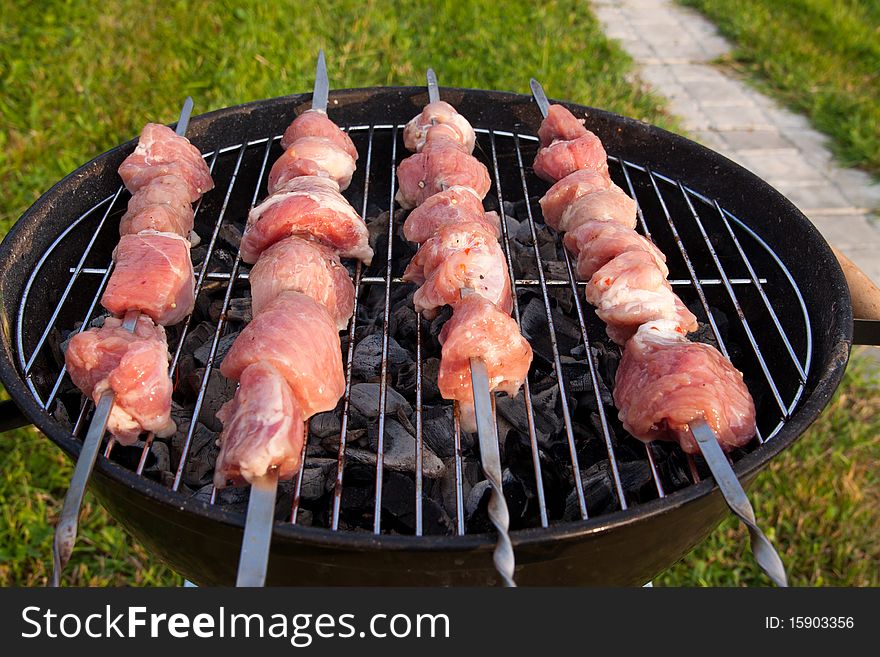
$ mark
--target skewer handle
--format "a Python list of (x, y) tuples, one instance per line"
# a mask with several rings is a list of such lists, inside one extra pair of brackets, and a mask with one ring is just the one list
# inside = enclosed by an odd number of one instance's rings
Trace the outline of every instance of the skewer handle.
[(547, 118), (549, 111), (549, 102), (542, 86), (535, 78), (530, 78), (530, 87), (534, 98), (541, 112), (543, 117)]
[(480, 446), (481, 464), (491, 488), (488, 510), (489, 517), (498, 532), (498, 537), (492, 560), (506, 587), (515, 587), (514, 575), (515, 565), (515, 557), (509, 533), (509, 512), (502, 488), (502, 472), (497, 434), (492, 409), (492, 402), (487, 371), (484, 361), (471, 358), (470, 363), (478, 438)]
[(278, 481), (278, 470), (274, 469), (254, 480), (251, 484), (244, 534), (240, 556), (236, 585), (238, 587), (261, 587), (265, 584), (274, 519), (274, 514)]
[[(60, 586), (61, 574), (71, 555), (75, 544), (78, 528), (78, 520), (85, 492), (106, 428), (115, 400), (115, 394), (111, 389), (102, 394), (97, 404), (78, 458), (63, 504), (62, 509), (55, 532), (53, 546), (53, 571), (51, 584), (54, 588)], [(121, 326), (132, 333), (140, 316), (140, 311), (128, 311)]]
[(716, 435), (703, 419), (690, 424), (690, 430), (730, 509), (746, 526), (749, 532), (751, 547), (757, 563), (778, 587), (788, 587), (787, 577), (784, 565), (775, 548), (763, 532), (758, 526), (753, 508), (743, 488), (721, 448)]
[[(514, 587), (515, 556), (509, 533), (509, 510), (503, 493), (501, 460), (487, 368), (482, 359), (470, 358), (470, 364), (475, 413), (482, 468), (491, 488), (488, 510), (490, 520), (498, 532), (497, 542), (493, 555), (493, 562), (506, 587)], [(460, 293), (462, 297), (475, 293), (470, 288), (463, 288)]]

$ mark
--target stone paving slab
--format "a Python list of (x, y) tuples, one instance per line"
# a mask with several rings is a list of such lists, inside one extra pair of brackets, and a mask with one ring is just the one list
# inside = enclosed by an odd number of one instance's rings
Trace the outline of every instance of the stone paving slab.
[(880, 224), (875, 213), (880, 206), (880, 187), (865, 172), (838, 166), (828, 148), (828, 138), (812, 128), (807, 118), (789, 111), (737, 78), (710, 63), (731, 50), (730, 44), (719, 35), (714, 25), (694, 11), (667, 0), (594, 0), (593, 7), (608, 36), (618, 40), (640, 67), (640, 78), (669, 100), (670, 111), (681, 117), (684, 127), (694, 138), (754, 172), (782, 192), (809, 217), (829, 242), (840, 248), (875, 281), (880, 281)]

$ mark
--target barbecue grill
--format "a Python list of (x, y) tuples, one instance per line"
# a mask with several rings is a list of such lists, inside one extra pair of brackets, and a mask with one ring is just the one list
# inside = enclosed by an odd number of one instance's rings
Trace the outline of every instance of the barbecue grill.
[[(492, 203), (518, 220), (501, 224), (515, 295), (514, 316), (533, 340), (542, 342), (545, 380), (530, 379), (519, 402), (524, 423), (519, 432), (531, 487), (513, 538), (519, 584), (641, 584), (672, 564), (708, 534), (725, 515), (727, 506), (699, 460), (687, 462), (676, 447), (646, 446), (621, 432), (607, 394), (604, 327), (584, 303), (567, 254), (548, 244), (537, 201), (548, 186), (531, 173), (540, 114), (529, 96), (445, 88), (442, 95), (477, 128), (479, 156), (493, 176)], [(846, 367), (852, 336), (852, 311), (847, 283), (827, 243), (794, 206), (760, 179), (716, 153), (650, 125), (599, 110), (563, 103), (582, 115), (607, 148), (612, 179), (639, 202), (639, 226), (669, 257), (671, 283), (705, 326), (701, 332), (742, 370), (757, 405), (758, 435), (749, 448), (732, 453), (736, 474), (747, 483), (779, 452), (796, 440), (828, 403)], [(416, 374), (412, 421), (416, 459), (405, 511), (390, 512), (384, 454), (392, 411), (385, 377), (377, 401), (373, 460), (356, 459), (350, 443), (353, 369), (366, 300), (378, 298), (382, 374), (389, 372), (389, 346), (398, 328), (393, 311), (403, 292), (399, 213), (392, 213), (396, 165), (404, 156), (401, 127), (428, 102), (424, 87), (343, 90), (330, 94), (329, 116), (348, 130), (362, 157), (346, 197), (377, 229), (377, 251), (372, 267), (355, 267), (356, 315), (343, 345), (348, 387), (340, 409), (335, 471), (328, 491), (318, 502), (325, 514), (305, 506), (302, 469), (278, 507), (267, 584), (433, 585), (498, 583), (492, 560), (495, 538), (470, 522), (479, 512), (480, 495), (468, 495), (467, 454), (472, 447), (454, 419), (451, 430), (449, 534), (437, 533), (426, 517), (436, 506), (426, 491), (437, 486), (424, 470), (425, 440), (423, 357), (434, 337), (419, 323), (413, 341)], [(145, 477), (155, 456), (151, 443), (123, 451), (109, 442), (94, 467), (93, 490), (110, 513), (153, 553), (198, 585), (231, 584), (235, 577), (244, 519), (241, 506), (225, 505), (221, 493), (198, 494), (185, 483), (199, 437), (197, 419), (211, 408), (212, 380), (248, 274), (238, 258), (222, 255), (221, 245), (242, 226), (248, 208), (265, 195), (266, 166), (280, 154), (279, 137), (294, 115), (310, 107), (310, 94), (249, 103), (192, 118), (188, 134), (207, 159), (217, 186), (197, 207), (196, 225), (203, 240), (201, 266), (196, 267), (199, 316), (214, 318), (189, 410), (168, 476)], [(99, 298), (111, 272), (118, 221), (127, 200), (115, 170), (135, 146), (130, 141), (102, 155), (59, 182), (22, 216), (0, 247), (3, 347), (0, 351), (0, 376), (20, 411), (72, 457), (77, 457), (93, 406), (70, 390), (59, 349), (65, 335), (100, 315)], [(367, 469), (373, 472), (370, 519), (363, 529), (345, 516), (346, 496)], [(197, 321), (191, 318), (170, 334), (177, 386)], [(553, 383), (560, 430), (550, 438), (541, 431), (537, 397), (546, 398), (546, 379)], [(553, 491), (561, 471), (573, 489), (562, 510)], [(596, 511), (594, 479), (598, 471), (607, 485), (600, 493), (610, 498)], [(523, 238), (533, 263), (529, 268), (517, 264)], [(627, 485), (634, 469), (648, 474), (636, 491)], [(686, 480), (670, 464), (687, 463)], [(502, 465), (510, 465), (514, 450), (508, 447)], [(304, 469), (314, 456), (305, 446)], [(413, 516), (404, 530), (399, 515)]]

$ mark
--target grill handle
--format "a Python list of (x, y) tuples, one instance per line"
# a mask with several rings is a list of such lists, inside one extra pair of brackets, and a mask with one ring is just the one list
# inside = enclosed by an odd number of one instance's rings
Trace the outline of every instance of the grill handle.
[(32, 424), (11, 399), (0, 402), (0, 433), (20, 428)]
[(833, 251), (843, 271), (850, 290), (854, 317), (854, 327), (853, 344), (880, 346), (880, 288), (859, 268), (839, 250), (832, 246)]

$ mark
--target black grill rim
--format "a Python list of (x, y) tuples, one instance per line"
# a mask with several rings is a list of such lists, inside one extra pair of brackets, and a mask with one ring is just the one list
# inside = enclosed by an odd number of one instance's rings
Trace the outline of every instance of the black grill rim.
[[(849, 290), (839, 264), (821, 234), (793, 204), (760, 178), (723, 156), (685, 138), (652, 125), (595, 108), (554, 100), (587, 116), (587, 127), (599, 134), (610, 154), (621, 155), (622, 149), (638, 149), (639, 157), (625, 157), (679, 179), (704, 195), (724, 200), (723, 207), (739, 217), (754, 217), (759, 206), (762, 218), (781, 223), (794, 222), (806, 240), (793, 245), (768, 240), (789, 268), (806, 297), (812, 295), (829, 310), (823, 322), (813, 321), (816, 362), (799, 407), (773, 439), (738, 461), (734, 469), (743, 482), (750, 482), (770, 460), (793, 443), (821, 413), (841, 381), (851, 349), (853, 320)], [(135, 145), (134, 139), (100, 155), (59, 181), (22, 215), (0, 245), (0, 316), (3, 348), (0, 352), (0, 378), (17, 405), (34, 424), (73, 459), (78, 457), (81, 445), (35, 403), (15, 364), (14, 327), (24, 283), (42, 249), (55, 236), (42, 236), (40, 229), (58, 207), (57, 200), (74, 193), (84, 208), (103, 199), (106, 191), (88, 183), (111, 167), (114, 171)], [(315, 546), (361, 550), (490, 551), (495, 545), (491, 535), (429, 536), (376, 535), (276, 523), (274, 535)], [(656, 500), (594, 518), (512, 532), (514, 546), (538, 545), (608, 532), (656, 516), (662, 516), (711, 493), (718, 496), (714, 482), (706, 480)], [(189, 137), (203, 152), (237, 142), (220, 137), (245, 117), (258, 112), (288, 117), (311, 100), (311, 94), (297, 94), (224, 108), (192, 118)], [(100, 456), (95, 465), (96, 473), (174, 510), (194, 514), (238, 528), (244, 527), (244, 516), (191, 499), (140, 476)], [(374, 87), (340, 90), (331, 93), (331, 116), (335, 107), (358, 106), (365, 112), (387, 111), (387, 122), (404, 122), (427, 101), (425, 87)], [(501, 109), (518, 118), (520, 131), (535, 133), (542, 118), (530, 96), (504, 92), (444, 87), (444, 94), (454, 105), (459, 96), (479, 97), (484, 116), (469, 116), (476, 127), (494, 123), (490, 115)], [(373, 113), (351, 121), (384, 123)], [(746, 219), (750, 227), (765, 239), (763, 228)], [(213, 124), (224, 125), (219, 134), (207, 135)]]

